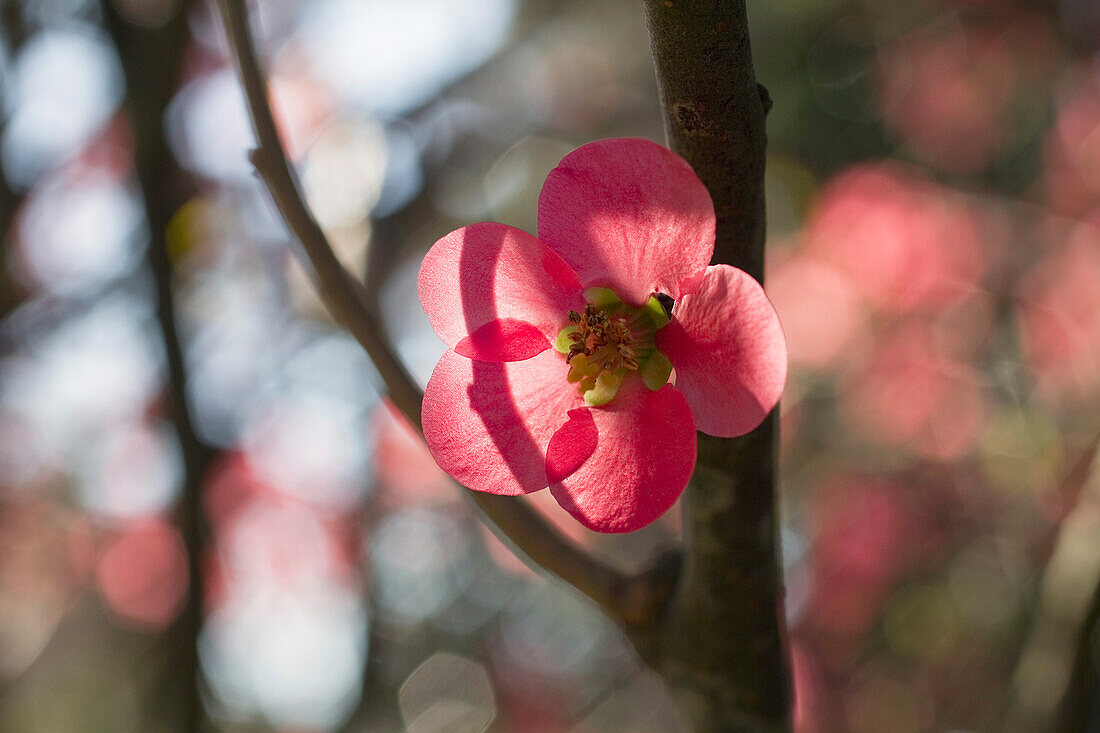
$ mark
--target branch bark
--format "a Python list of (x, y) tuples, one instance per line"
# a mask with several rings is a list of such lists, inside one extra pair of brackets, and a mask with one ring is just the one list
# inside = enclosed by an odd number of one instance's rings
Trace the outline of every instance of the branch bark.
[[(16, 212), (24, 199), (24, 192), (14, 190), (4, 172), (0, 169), (0, 255), (8, 261), (10, 247), (14, 238), (11, 231)], [(9, 58), (17, 57), (27, 37), (22, 17), (21, 4), (17, 3), (0, 4), (0, 42), (4, 43)], [(26, 296), (25, 288), (17, 282), (9, 267), (0, 267), (0, 320), (5, 319), (7, 315), (20, 305)], [(0, 101), (9, 105), (10, 90), (2, 90), (0, 94)], [(4, 131), (8, 120), (4, 120), (0, 125), (0, 136)]]
[(135, 170), (143, 197), (150, 237), (145, 260), (154, 277), (157, 319), (165, 349), (172, 420), (184, 456), (184, 485), (176, 512), (176, 523), (184, 539), (189, 573), (188, 595), (184, 609), (163, 636), (167, 659), (163, 673), (168, 679), (158, 680), (155, 698), (148, 701), (150, 720), (164, 718), (166, 709), (175, 711), (180, 729), (195, 732), (204, 726), (197, 643), (202, 624), (202, 553), (206, 534), (201, 507), (201, 486), (215, 452), (197, 436), (188, 405), (186, 372), (171, 289), (172, 266), (166, 247), (166, 231), (172, 216), (186, 198), (182, 188), (184, 176), (169, 149), (163, 130), (163, 116), (175, 91), (182, 54), (190, 37), (186, 18), (187, 4), (182, 2), (165, 24), (155, 28), (133, 25), (122, 18), (110, 0), (101, 0), (104, 21), (118, 53), (126, 82), (126, 109), (132, 128)]
[(1054, 733), (1084, 733), (1096, 729), (1097, 715), (1095, 700), (1100, 683), (1100, 672), (1094, 640), (1100, 623), (1100, 585), (1094, 591), (1085, 616), (1078, 631), (1075, 653), (1063, 696), (1050, 729)]
[(1100, 585), (1090, 586), (1081, 582), (1082, 578), (1100, 578), (1100, 552), (1095, 541), (1100, 525), (1096, 518), (1100, 504), (1100, 480), (1095, 468), (1099, 436), (1090, 442), (1052, 493), (1065, 503), (1065, 512), (1047, 546), (1041, 547), (1045, 562), (1034, 616), (1030, 620), (1027, 636), (1015, 665), (1006, 701), (995, 730), (1016, 733), (1044, 730), (1071, 733), (1093, 729), (1095, 714), (1094, 698), (1097, 684), (1095, 635), (1100, 613)]
[[(361, 284), (351, 276), (337, 259), (327, 238), (304, 201), (296, 178), (280, 142), (267, 97), (267, 84), (258, 62), (245, 8), (242, 0), (218, 0), (229, 44), (237, 63), (257, 141), (251, 159), (290, 232), (298, 239), (318, 289), (334, 316), (358, 340), (373, 361), (393, 403), (421, 433), (421, 404), (423, 395), (390, 344)], [(532, 566), (555, 575), (597, 603), (612, 618), (629, 627), (647, 623), (659, 609), (672, 585), (667, 563), (660, 563), (640, 574), (629, 574), (588, 554), (557, 532), (529, 505), (518, 499), (472, 491), (468, 493), (501, 538)]]
[[(699, 464), (683, 500), (685, 551), (683, 573), (650, 653), (651, 662), (669, 682), (697, 731), (789, 731), (790, 688), (779, 565), (774, 466), (778, 416), (774, 413), (751, 434), (730, 440), (699, 434)], [(764, 177), (766, 146), (765, 117), (771, 101), (754, 77), (745, 0), (646, 0), (645, 5), (669, 146), (689, 162), (711, 193), (716, 208), (717, 226), (714, 262), (738, 266), (763, 281), (765, 232)]]

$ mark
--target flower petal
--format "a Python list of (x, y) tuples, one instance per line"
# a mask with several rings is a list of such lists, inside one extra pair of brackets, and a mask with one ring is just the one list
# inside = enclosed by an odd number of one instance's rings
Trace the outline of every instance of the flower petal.
[(675, 384), (684, 394), (691, 407), (697, 428), (702, 432), (721, 437), (733, 437), (752, 431), (777, 404), (784, 387), (787, 370), (787, 349), (778, 315), (758, 282), (742, 270), (728, 265), (709, 266), (698, 291), (677, 301), (673, 309), (673, 320), (657, 334), (657, 346), (672, 362), (676, 371)]
[(552, 436), (547, 450), (546, 465), (546, 474), (549, 483), (557, 483), (575, 473), (592, 454), (598, 444), (598, 431), (591, 409), (576, 409), (568, 412), (568, 421)]
[(628, 532), (647, 526), (668, 510), (684, 490), (695, 466), (697, 443), (691, 411), (682, 393), (670, 384), (655, 392), (648, 389), (639, 378), (631, 378), (625, 382), (614, 400), (600, 408), (587, 407), (571, 410), (568, 421), (551, 438), (547, 452), (547, 474), (551, 478), (550, 490), (559, 503), (585, 526), (599, 532)]
[(450, 346), (465, 356), (486, 361), (510, 361), (526, 359), (546, 349), (561, 329), (568, 324), (568, 310), (583, 310), (585, 304), (577, 276), (565, 262), (548, 247), (524, 231), (497, 223), (481, 223), (458, 229), (436, 242), (426, 255), (419, 271), (417, 287), (421, 303), (436, 334)]
[(546, 350), (548, 341), (545, 335), (538, 327), (515, 319), (503, 318), (485, 323), (452, 346), (457, 353), (467, 358), (484, 361), (515, 361), (527, 359)]
[(425, 440), (436, 463), (460, 483), (472, 489), (506, 496), (527, 493), (546, 487), (545, 451), (551, 437), (566, 419), (568, 411), (584, 404), (580, 394), (565, 378), (567, 367), (561, 354), (549, 349), (526, 361), (499, 363), (470, 360), (449, 349), (436, 366), (425, 390), (422, 414)]
[(600, 140), (573, 151), (548, 175), (539, 198), (538, 238), (556, 251), (576, 271), (585, 287), (596, 285), (608, 287), (634, 306), (642, 306), (655, 291), (677, 298), (692, 291), (713, 253), (716, 217), (710, 194), (685, 160), (654, 142), (637, 138)]

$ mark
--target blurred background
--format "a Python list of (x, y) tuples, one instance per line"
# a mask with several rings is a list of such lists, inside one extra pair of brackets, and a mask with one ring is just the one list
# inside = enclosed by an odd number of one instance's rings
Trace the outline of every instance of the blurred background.
[[(582, 599), (532, 574), (481, 526), (466, 500), (379, 396), (374, 370), (356, 344), (327, 318), (245, 156), (252, 137), (213, 5), (172, 0), (0, 0), (0, 732), (208, 732), (686, 731), (661, 682), (642, 667), (615, 628)], [(1100, 12), (1095, 0), (792, 0), (749, 3), (757, 74), (776, 100), (768, 122), (769, 291), (784, 321), (793, 365), (782, 407), (783, 548), (800, 733), (1043, 730), (1058, 710), (1084, 721), (1096, 687), (1092, 629), (1100, 612), (1100, 478), (1091, 471), (1100, 419)], [(460, 225), (492, 219), (535, 231), (536, 198), (544, 176), (573, 147), (604, 136), (664, 138), (641, 4), (632, 0), (261, 0), (250, 7), (272, 77), (275, 111), (311, 203), (347, 265), (365, 276), (404, 358), (423, 383), (443, 348), (420, 310), (413, 285), (420, 257), (437, 238)], [(676, 511), (644, 531), (614, 538), (587, 533), (541, 492), (530, 499), (581, 544), (636, 565), (678, 539)]]

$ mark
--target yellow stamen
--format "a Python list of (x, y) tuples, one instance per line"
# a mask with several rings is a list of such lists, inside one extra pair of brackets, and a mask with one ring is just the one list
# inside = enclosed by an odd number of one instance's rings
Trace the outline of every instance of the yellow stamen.
[(566, 355), (568, 381), (576, 385), (589, 405), (597, 406), (605, 404), (614, 398), (625, 377), (631, 373), (639, 373), (650, 390), (658, 390), (667, 381), (672, 365), (655, 347), (656, 332), (669, 322), (668, 312), (656, 297), (651, 297), (645, 306), (638, 308), (628, 306), (608, 288), (591, 288), (584, 293), (588, 302), (583, 313), (569, 310), (568, 324), (558, 335), (554, 343), (555, 349)]

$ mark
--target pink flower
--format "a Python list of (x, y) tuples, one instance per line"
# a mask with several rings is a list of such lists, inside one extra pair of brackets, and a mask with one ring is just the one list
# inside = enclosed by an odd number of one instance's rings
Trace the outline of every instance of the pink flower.
[[(786, 377), (786, 349), (778, 317), (759, 284), (745, 272), (727, 265), (707, 266), (714, 250), (715, 214), (708, 192), (685, 161), (661, 146), (643, 139), (613, 139), (587, 144), (565, 157), (544, 183), (539, 200), (538, 238), (503, 224), (481, 223), (458, 229), (437, 242), (426, 255), (417, 280), (420, 299), (434, 330), (450, 347), (438, 363), (425, 391), (422, 417), (426, 442), (438, 465), (466, 487), (501, 495), (527, 494), (548, 487), (557, 502), (586, 526), (600, 532), (631, 532), (653, 522), (675, 502), (685, 487), (696, 463), (696, 430), (728, 438), (755, 429), (777, 403)], [(670, 314), (656, 294), (674, 299)]]

